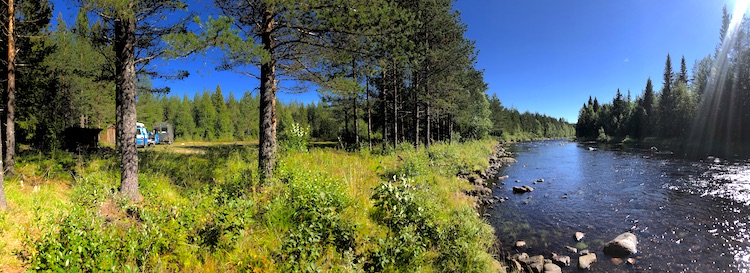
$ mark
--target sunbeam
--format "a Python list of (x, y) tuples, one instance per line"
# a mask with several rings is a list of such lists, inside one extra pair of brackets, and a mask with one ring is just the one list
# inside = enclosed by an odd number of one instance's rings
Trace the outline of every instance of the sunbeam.
[[(732, 48), (742, 39), (740, 28), (750, 5), (750, 0), (738, 0), (731, 15), (731, 19), (722, 38), (721, 47), (717, 48), (706, 88), (701, 97), (697, 116), (692, 127), (690, 140), (691, 151), (698, 155), (711, 151), (721, 151), (725, 155), (732, 155), (738, 143), (733, 143), (733, 135), (739, 131), (738, 124), (732, 123), (742, 110), (737, 103), (738, 88), (733, 86), (726, 80), (732, 75), (728, 75), (734, 60), (740, 56), (733, 56)], [(728, 106), (726, 102), (731, 102)]]

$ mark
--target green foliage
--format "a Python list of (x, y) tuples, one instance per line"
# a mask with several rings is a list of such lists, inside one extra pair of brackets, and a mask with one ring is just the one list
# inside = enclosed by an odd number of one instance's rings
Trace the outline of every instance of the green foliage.
[[(485, 168), (492, 144), (484, 140), (455, 144), (439, 143), (417, 150), (405, 143), (383, 156), (368, 152), (352, 153), (315, 149), (305, 153), (287, 152), (278, 164), (276, 178), (270, 185), (260, 187), (256, 175), (257, 150), (245, 146), (219, 145), (202, 147), (201, 153), (181, 154), (151, 150), (140, 152), (140, 180), (144, 201), (133, 205), (117, 194), (119, 170), (111, 155), (105, 153), (82, 156), (61, 152), (53, 155), (60, 168), (49, 173), (50, 178), (63, 179), (70, 173), (76, 174), (67, 194), (72, 202), (49, 214), (55, 215), (31, 221), (38, 232), (24, 232), (23, 249), (28, 268), (37, 271), (118, 271), (132, 272), (205, 271), (314, 272), (327, 271), (354, 272), (395, 271), (492, 272), (493, 258), (487, 253), (493, 237), (492, 229), (477, 217), (469, 202), (455, 193), (469, 186), (454, 177), (456, 173), (471, 172)], [(49, 155), (24, 154), (19, 162), (32, 166), (18, 169), (28, 175), (43, 175), (39, 166), (52, 166)], [(411, 177), (379, 181), (388, 174), (386, 168), (413, 173)]]
[(365, 267), (369, 271), (382, 271), (388, 268), (404, 272), (411, 272), (423, 262), (420, 257), (431, 247), (431, 243), (436, 239), (436, 230), (434, 220), (429, 218), (432, 213), (425, 211), (425, 206), (418, 201), (414, 193), (415, 189), (405, 177), (399, 181), (385, 182), (375, 188), (372, 198), (375, 203), (371, 216), (375, 222), (388, 227), (390, 234), (386, 238), (378, 240), (379, 250), (371, 254), (371, 262)]
[(278, 173), (286, 188), (271, 205), (271, 210), (283, 210), (283, 213), (273, 212), (268, 213), (283, 215), (281, 219), (275, 220), (286, 222), (290, 227), (284, 239), (280, 254), (284, 264), (285, 271), (296, 271), (308, 272), (320, 271), (324, 265), (318, 263), (327, 252), (332, 251), (341, 255), (355, 252), (354, 224), (342, 215), (342, 210), (350, 204), (347, 196), (343, 194), (343, 185), (340, 181), (323, 174), (280, 167)]
[(293, 122), (290, 126), (286, 127), (282, 135), (281, 142), (281, 146), (284, 151), (293, 152), (302, 152), (307, 151), (307, 147), (309, 142), (310, 136), (310, 129), (302, 127), (299, 123)]

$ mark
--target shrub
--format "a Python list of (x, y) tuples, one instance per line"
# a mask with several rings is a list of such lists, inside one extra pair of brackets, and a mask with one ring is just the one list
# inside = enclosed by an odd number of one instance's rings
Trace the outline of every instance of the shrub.
[(376, 222), (387, 227), (389, 231), (389, 236), (378, 240), (379, 249), (370, 255), (370, 260), (366, 267), (366, 271), (382, 271), (386, 269), (397, 270), (405, 272), (411, 272), (422, 263), (423, 254), (429, 249), (436, 240), (437, 233), (434, 222), (431, 218), (432, 212), (426, 210), (426, 207), (418, 202), (414, 193), (414, 187), (410, 185), (410, 180), (402, 177), (400, 182), (385, 182), (375, 188), (372, 198), (375, 202), (371, 217)]
[(294, 122), (292, 125), (284, 129), (284, 131), (280, 140), (281, 144), (281, 148), (285, 151), (307, 151), (307, 147), (310, 139), (310, 131), (309, 127), (306, 128), (301, 126), (299, 123)]
[[(298, 169), (288, 169), (282, 166), (278, 170), (278, 175), (285, 186), (284, 193), (276, 197), (270, 214), (278, 216), (276, 220), (285, 222), (290, 227), (282, 244), (280, 256), (284, 263), (285, 271), (302, 271), (307, 272), (320, 270), (323, 263), (322, 259), (327, 252), (334, 252), (341, 255), (337, 258), (343, 261), (346, 254), (355, 252), (354, 226), (342, 213), (343, 209), (351, 203), (344, 193), (343, 183), (326, 175)], [(335, 261), (327, 261), (335, 264)]]

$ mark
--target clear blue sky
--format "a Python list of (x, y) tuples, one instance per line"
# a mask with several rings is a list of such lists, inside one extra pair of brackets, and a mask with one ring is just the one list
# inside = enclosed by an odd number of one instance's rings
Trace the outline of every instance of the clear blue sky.
[[(713, 52), (718, 41), (722, 7), (725, 3), (731, 11), (735, 0), (628, 0), (616, 1), (580, 0), (564, 1), (554, 0), (532, 1), (498, 0), (458, 0), (454, 7), (461, 12), (463, 22), (468, 25), (467, 37), (475, 41), (479, 52), (477, 68), (485, 70), (485, 80), (489, 85), (488, 94), (496, 94), (506, 107), (514, 107), (521, 111), (537, 112), (575, 122), (580, 106), (591, 96), (598, 97), (600, 101), (610, 101), (618, 88), (625, 94), (629, 89), (634, 97), (641, 93), (649, 75), (659, 89), (667, 53), (672, 54), (673, 67), (679, 69), (679, 58), (684, 55), (690, 70), (695, 61)], [(210, 56), (215, 53), (169, 62), (167, 67), (187, 69), (192, 73), (188, 79), (180, 81), (153, 81), (156, 86), (171, 86), (173, 94), (191, 96), (206, 89), (213, 90), (219, 83), (226, 96), (230, 91), (238, 98), (247, 90), (255, 90), (258, 84), (257, 80), (230, 72), (215, 71)], [(56, 7), (55, 14), (61, 13), (68, 21), (74, 18), (76, 10), (67, 0), (53, 0)], [(281, 100), (306, 102), (319, 100), (317, 93), (313, 90), (303, 94), (279, 94)], [(193, 9), (202, 9), (211, 1), (199, 0)]]

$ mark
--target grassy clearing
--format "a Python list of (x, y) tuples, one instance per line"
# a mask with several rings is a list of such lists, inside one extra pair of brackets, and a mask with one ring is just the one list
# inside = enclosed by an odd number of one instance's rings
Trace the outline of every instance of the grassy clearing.
[(455, 175), (485, 169), (493, 142), (486, 141), (450, 145), (439, 144), (417, 150), (406, 145), (387, 151), (345, 152), (329, 148), (314, 148), (305, 152), (282, 153), (279, 157), (275, 181), (261, 186), (257, 178), (257, 150), (252, 144), (188, 144), (195, 152), (184, 152), (172, 146), (140, 150), (140, 182), (145, 201), (137, 204), (128, 203), (116, 194), (119, 174), (111, 155), (105, 154), (82, 156), (65, 153), (50, 155), (23, 155), (19, 175), (5, 182), (11, 210), (0, 215), (0, 271), (36, 271), (213, 272), (220, 271), (261, 272), (497, 272), (501, 267), (488, 252), (495, 239), (491, 227), (479, 219), (472, 207), (473, 200), (460, 192), (470, 186)]

